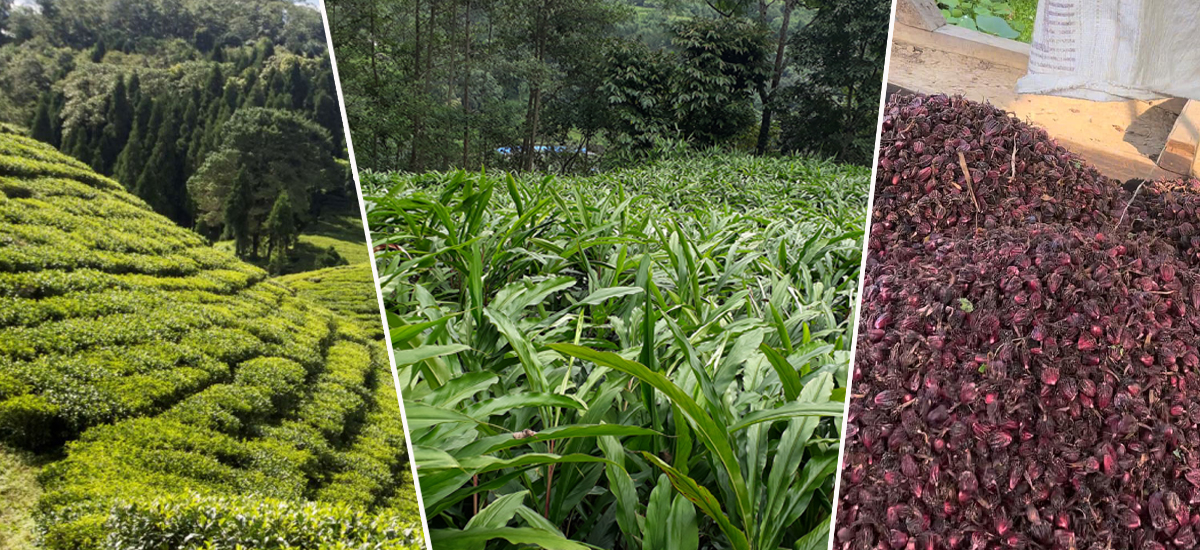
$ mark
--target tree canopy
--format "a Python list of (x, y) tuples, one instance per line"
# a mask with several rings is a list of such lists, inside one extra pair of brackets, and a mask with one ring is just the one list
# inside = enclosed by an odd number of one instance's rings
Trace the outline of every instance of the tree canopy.
[[(261, 224), (277, 195), (283, 179), (294, 178), (287, 186), (305, 186), (305, 193), (288, 196), (298, 224), (313, 215), (312, 198), (322, 192), (346, 194), (349, 174), (334, 161), (347, 156), (337, 94), (318, 10), (280, 0), (150, 0), (138, 3), (121, 0), (40, 0), (37, 7), (0, 5), (0, 24), (7, 25), (0, 51), (0, 120), (28, 127), (30, 134), (116, 179), (160, 213), (211, 238), (243, 238), (235, 248), (241, 256), (259, 255)], [(233, 161), (230, 178), (237, 175), (237, 158), (229, 160), (229, 140), (246, 135), (246, 128), (263, 121), (277, 132), (260, 131), (255, 139), (284, 139), (280, 144), (295, 145), (312, 157), (295, 166), (320, 167), (316, 172), (300, 173), (291, 164), (269, 171), (249, 170), (242, 181), (248, 192), (270, 194), (264, 206), (255, 204), (249, 217), (226, 223), (227, 208), (205, 196), (197, 196), (187, 183), (212, 159), (213, 170)], [(227, 212), (241, 217), (236, 208)]]
[(781, 101), (784, 106), (782, 145), (785, 149), (814, 152), (861, 164), (869, 164), (873, 157), (888, 29), (873, 23), (879, 20), (886, 21), (890, 14), (890, 4), (873, 0), (845, 0), (828, 4), (808, 26), (791, 39), (790, 60), (807, 85), (789, 87)]
[[(326, 4), (359, 166), (379, 170), (398, 169), (412, 171), (490, 166), (520, 169), (591, 170), (599, 159), (610, 164), (634, 163), (676, 146), (756, 150), (760, 155), (805, 151), (863, 163), (848, 147), (814, 148), (794, 126), (807, 120), (794, 109), (827, 109), (829, 105), (801, 103), (795, 90), (808, 88), (853, 96), (851, 112), (877, 102), (884, 44), (888, 25), (888, 0), (856, 0), (853, 10), (820, 0), (586, 0), (575, 2), (533, 0), (327, 0)], [(876, 128), (859, 117), (807, 112), (830, 119), (835, 140), (869, 141)], [(845, 72), (830, 58), (814, 64), (796, 49), (819, 47), (848, 54)], [(808, 32), (811, 25), (848, 24), (855, 33)], [(856, 65), (860, 61), (875, 68), (873, 76)], [(873, 77), (876, 92), (870, 101), (868, 79)]]
[[(316, 194), (328, 190), (341, 176), (341, 168), (334, 160), (328, 132), (312, 121), (294, 112), (256, 107), (239, 110), (223, 127), (220, 145), (188, 181), (187, 187), (195, 201), (197, 218), (208, 230), (248, 240), (251, 256), (256, 253), (262, 237), (269, 237), (268, 253), (281, 243), (285, 245), (297, 229), (297, 225), (313, 218), (313, 199)], [(274, 211), (285, 207), (288, 220), (280, 220)], [(234, 207), (234, 216), (226, 217)]]

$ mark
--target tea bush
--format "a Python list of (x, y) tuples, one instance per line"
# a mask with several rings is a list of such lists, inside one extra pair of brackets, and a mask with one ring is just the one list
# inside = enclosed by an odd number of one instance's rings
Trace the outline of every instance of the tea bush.
[(369, 264), (331, 267), (319, 270), (283, 276), (278, 280), (297, 292), (297, 295), (318, 303), (334, 311), (359, 320), (362, 327), (370, 330), (372, 338), (382, 338), (382, 326), (373, 275)]
[(412, 548), (421, 542), (403, 432), (368, 265), (350, 266), (273, 281), (263, 271), (212, 249), (204, 239), (156, 214), (114, 182), (30, 139), (6, 134), (0, 137), (0, 442), (60, 459), (45, 466), (39, 479), (44, 492), (35, 512), (43, 545), (47, 549), (263, 547), (280, 548)]
[[(348, 506), (311, 503), (299, 504), (271, 499), (219, 498), (192, 495), (187, 497), (153, 501), (147, 504), (127, 504), (115, 509), (111, 522), (113, 531), (104, 542), (104, 547), (125, 550), (228, 548), (350, 550), (383, 550), (412, 548), (420, 544), (420, 530), (411, 527), (398, 529), (399, 517), (365, 515)], [(236, 518), (232, 521), (221, 522), (227, 518)]]

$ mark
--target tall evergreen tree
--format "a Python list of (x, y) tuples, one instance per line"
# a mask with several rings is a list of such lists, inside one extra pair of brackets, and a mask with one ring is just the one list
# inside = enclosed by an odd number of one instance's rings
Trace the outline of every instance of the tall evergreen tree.
[(223, 103), (224, 103), (220, 117), (224, 119), (231, 115), (234, 110), (236, 110), (240, 102), (240, 95), (237, 86), (233, 84), (227, 84), (224, 91), (223, 98)]
[(245, 102), (242, 106), (245, 107), (265, 107), (267, 103), (267, 99), (266, 94), (262, 86), (255, 85), (251, 90)]
[(310, 93), (310, 84), (307, 78), (302, 71), (299, 60), (291, 65), (285, 81), (285, 86), (291, 95), (291, 108), (298, 110), (303, 109)]
[(179, 107), (168, 105), (163, 107), (162, 122), (157, 135), (153, 142), (154, 146), (134, 189), (136, 194), (148, 203), (158, 212), (185, 226), (191, 226), (190, 203), (184, 180), (183, 166), (177, 146), (181, 116)]
[(130, 135), (134, 117), (133, 109), (128, 96), (124, 78), (120, 76), (110, 94), (107, 102), (108, 108), (105, 118), (106, 123), (101, 135), (99, 148), (94, 163), (100, 173), (111, 175), (118, 157), (123, 150)]
[(263, 63), (275, 55), (275, 47), (273, 42), (266, 38), (261, 38), (256, 46), (254, 64), (261, 67)]
[(55, 131), (50, 116), (50, 104), (52, 100), (50, 92), (46, 92), (39, 101), (36, 112), (31, 124), (31, 137), (37, 140), (54, 145)]
[(338, 103), (323, 90), (319, 89), (314, 99), (314, 108), (313, 119), (330, 132), (332, 144), (340, 157), (343, 145), (343, 136), (344, 132)]
[(251, 184), (247, 170), (243, 167), (238, 170), (229, 194), (225, 200), (223, 215), (225, 223), (225, 234), (234, 240), (235, 254), (241, 257), (253, 256), (258, 252), (250, 250), (251, 236), (250, 219), (249, 215), (252, 202)]
[(288, 86), (287, 79), (277, 70), (271, 69), (266, 78), (267, 87), (269, 96), (281, 95), (288, 94), (290, 100), (290, 94), (288, 91)]
[(195, 167), (192, 163), (193, 156), (192, 145), (199, 145), (193, 139), (195, 134), (202, 132), (198, 103), (198, 90), (193, 90), (196, 92), (188, 103), (183, 112), (177, 145), (185, 176), (189, 175)]
[(208, 134), (206, 129), (209, 124), (208, 120), (202, 117), (198, 121), (197, 125), (188, 137), (188, 141), (184, 149), (186, 152), (186, 165), (185, 171), (188, 176), (199, 168), (207, 151), (205, 147), (205, 138)]
[(293, 105), (291, 95), (284, 93), (272, 93), (269, 97), (266, 105), (268, 108), (280, 110), (293, 110), (292, 105)]
[(70, 129), (65, 135), (63, 146), (63, 151), (86, 164), (91, 165), (94, 155), (96, 149), (93, 145), (92, 133), (88, 127), (84, 126), (77, 126)]
[(219, 64), (214, 64), (212, 69), (204, 86), (204, 95), (203, 100), (205, 105), (222, 96), (224, 92), (225, 83), (225, 79)]
[(50, 117), (50, 121), (54, 131), (54, 135), (52, 144), (65, 151), (62, 147), (63, 135), (63, 126), (61, 114), (66, 102), (65, 94), (61, 92), (53, 92), (51, 98), (49, 113)]
[(140, 78), (138, 72), (134, 71), (130, 76), (127, 87), (127, 95), (130, 105), (136, 106), (141, 98)]
[(243, 85), (240, 91), (243, 96), (249, 96), (255, 87), (261, 86), (261, 82), (260, 75), (255, 71), (244, 71), (245, 73), (243, 80)]
[(274, 258), (276, 253), (285, 258), (296, 230), (295, 215), (286, 189), (281, 189), (277, 196), (265, 223), (268, 239), (268, 247), (267, 254), (269, 258)]
[(153, 109), (153, 101), (148, 98), (143, 98), (138, 102), (135, 112), (131, 132), (114, 166), (113, 177), (129, 189), (133, 189), (137, 183), (138, 179), (144, 168), (148, 147), (153, 145), (147, 143), (147, 136), (156, 134), (161, 122), (161, 109)]
[(328, 132), (307, 117), (294, 112), (257, 108), (240, 109), (222, 128), (220, 146), (207, 155), (201, 167), (188, 181), (188, 189), (195, 200), (197, 217), (207, 226), (216, 228), (224, 225), (224, 211), (232, 185), (239, 171), (245, 170), (253, 183), (249, 205), (250, 249), (257, 250), (266, 229), (266, 220), (281, 192), (286, 192), (295, 222), (301, 224), (311, 221), (316, 209), (313, 204), (314, 198), (336, 187), (342, 168), (334, 158)]
[(90, 58), (93, 63), (100, 63), (103, 59), (107, 52), (107, 48), (103, 39), (99, 39), (92, 49), (90, 54)]

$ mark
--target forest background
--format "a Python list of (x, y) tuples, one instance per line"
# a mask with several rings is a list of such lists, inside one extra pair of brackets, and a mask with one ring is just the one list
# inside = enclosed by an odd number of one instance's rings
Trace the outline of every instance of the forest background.
[(347, 254), (361, 255), (357, 243), (352, 251), (345, 243), (362, 239), (356, 199), (319, 5), (312, 2), (261, 0), (234, 3), (211, 0), (22, 0), (0, 0), (0, 121), (28, 129), (31, 137), (52, 145), (115, 180), (181, 226), (191, 228), (246, 259), (280, 275), (347, 263)]
[(891, 2), (872, 0), (579, 0), (334, 0), (326, 2), (359, 168), (416, 172), (484, 166), (573, 173), (638, 164), (685, 149), (748, 150), (760, 155), (806, 153), (864, 165), (871, 160)]

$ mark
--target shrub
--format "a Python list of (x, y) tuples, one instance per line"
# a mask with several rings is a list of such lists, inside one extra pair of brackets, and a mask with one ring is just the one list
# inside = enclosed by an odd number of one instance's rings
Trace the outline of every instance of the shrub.
[(321, 252), (322, 253), (316, 257), (315, 264), (318, 268), (322, 268), (346, 265), (349, 263), (345, 258), (341, 256), (334, 246), (331, 245)]
[(422, 535), (419, 526), (397, 516), (364, 514), (344, 505), (302, 503), (256, 498), (207, 497), (194, 494), (189, 496), (158, 500), (142, 504), (128, 503), (117, 506), (110, 516), (106, 527), (111, 531), (104, 543), (106, 548), (125, 550), (231, 548), (254, 548), (263, 550), (308, 548), (333, 550), (366, 549), (376, 550), (420, 548)]
[(59, 408), (40, 396), (26, 394), (13, 397), (0, 402), (0, 439), (20, 447), (34, 449), (43, 447), (57, 440), (57, 435), (63, 428), (58, 418)]

